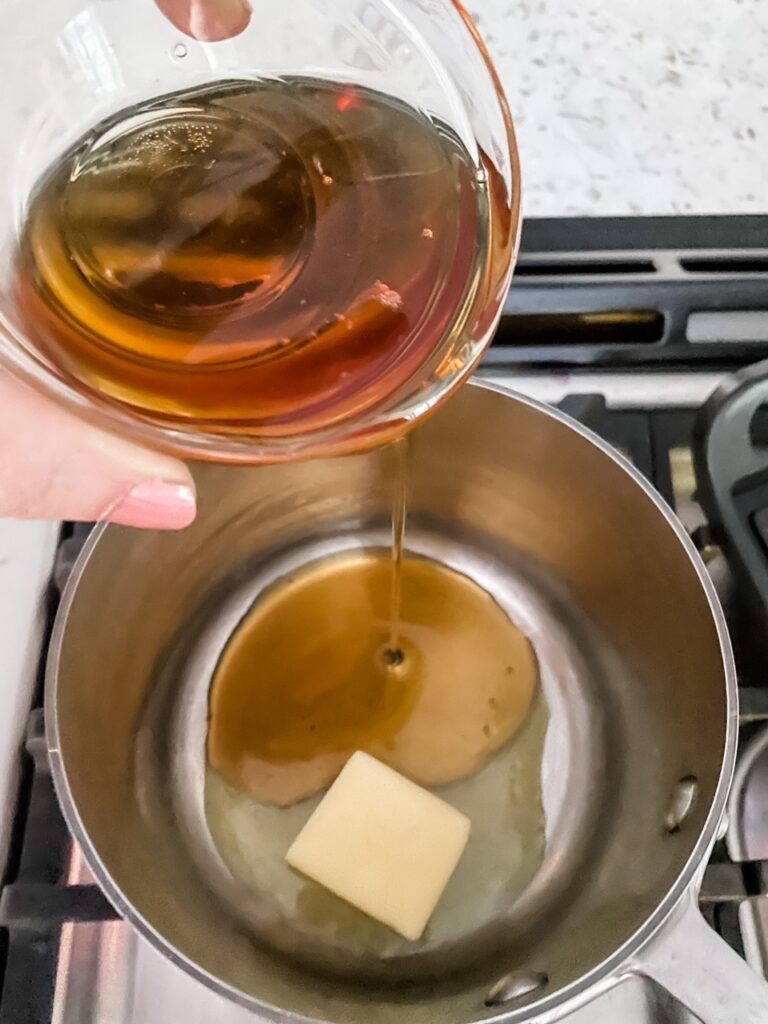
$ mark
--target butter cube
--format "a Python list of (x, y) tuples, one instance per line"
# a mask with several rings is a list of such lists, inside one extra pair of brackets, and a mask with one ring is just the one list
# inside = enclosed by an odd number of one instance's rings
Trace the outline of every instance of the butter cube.
[(364, 752), (357, 752), (351, 757), (286, 854), (288, 864), (412, 942), (420, 938), (467, 844), (471, 823), (461, 812)]

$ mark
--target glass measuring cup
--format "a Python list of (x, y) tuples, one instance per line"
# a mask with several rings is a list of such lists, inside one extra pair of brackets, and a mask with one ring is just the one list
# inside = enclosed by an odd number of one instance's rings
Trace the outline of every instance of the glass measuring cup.
[[(17, 42), (0, 72), (0, 154), (9, 179), (0, 199), (0, 361), (41, 391), (98, 423), (178, 455), (234, 461), (273, 461), (363, 448), (391, 438), (436, 406), (470, 373), (492, 335), (511, 274), (519, 227), (519, 172), (510, 117), (490, 60), (464, 10), (449, 0), (344, 0), (332, 6), (311, 0), (260, 7), (246, 30), (234, 39), (211, 43), (191, 40), (165, 19), (151, 0), (43, 0), (32, 9), (22, 0), (7, 0), (0, 15), (0, 32)], [(390, 143), (379, 127), (378, 160), (387, 157), (400, 188), (390, 206), (376, 176), (352, 161), (346, 180), (300, 152), (300, 174), (310, 175), (276, 278), (257, 282), (265, 298), (243, 329), (242, 301), (215, 301), (205, 312), (208, 326), (177, 337), (179, 310), (164, 325), (166, 346), (145, 338), (142, 319), (129, 320), (120, 338), (100, 335), (87, 322), (88, 357), (83, 357), (81, 312), (87, 269), (78, 252), (65, 251), (53, 277), (39, 273), (53, 262), (45, 231), (39, 232), (34, 275), (25, 254), (41, 180), (64, 154), (72, 155), (82, 186), (72, 217), (101, 217), (97, 203), (110, 199), (113, 182), (87, 176), (136, 110), (164, 101), (200, 127), (200, 95), (245, 87), (258, 90), (245, 119), (262, 110), (269, 94), (310, 92), (315, 111), (332, 95), (338, 116), (380, 118), (395, 126)], [(300, 333), (264, 338), (258, 334), (277, 301), (299, 308), (317, 232), (310, 239), (305, 224), (317, 225), (323, 187), (340, 190), (335, 209), (356, 189), (354, 246), (327, 245), (316, 260), (324, 285), (303, 293), (309, 309)], [(406, 163), (413, 150), (401, 140), (417, 119), (452, 147), (444, 166), (461, 159), (466, 189), (430, 207), (430, 168)], [(149, 232), (145, 256), (157, 274), (167, 274), (165, 239)], [(377, 253), (403, 254), (397, 285), (378, 272)], [(159, 200), (153, 179), (140, 194), (160, 218), (176, 185)], [(184, 154), (177, 135), (173, 140), (174, 182), (198, 159)], [(269, 214), (266, 223), (282, 245), (281, 225)], [(133, 240), (135, 224), (127, 219), (123, 236)], [(441, 213), (451, 217), (451, 232), (442, 231)], [(105, 256), (100, 270), (120, 274)], [(337, 137), (347, 130), (340, 122), (333, 129)]]

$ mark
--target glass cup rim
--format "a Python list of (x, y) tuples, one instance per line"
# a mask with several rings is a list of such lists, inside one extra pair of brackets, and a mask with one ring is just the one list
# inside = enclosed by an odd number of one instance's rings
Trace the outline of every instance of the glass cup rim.
[[(430, 388), (416, 400), (402, 392), (415, 384), (412, 379), (374, 411), (308, 432), (271, 437), (206, 429), (201, 422), (191, 420), (189, 429), (169, 423), (164, 425), (160, 414), (149, 415), (104, 396), (93, 388), (81, 393), (61, 370), (43, 360), (0, 306), (0, 366), (27, 386), (98, 428), (112, 431), (128, 439), (182, 458), (238, 463), (277, 462), (320, 455), (335, 455), (364, 450), (398, 437), (438, 408), (476, 370), (501, 316), (501, 306), (487, 334), (447, 387)], [(508, 287), (519, 249), (521, 229), (521, 178), (520, 159), (513, 119), (496, 67), (474, 22), (460, 0), (439, 0), (458, 13), (491, 78), (503, 123), (509, 166), (509, 209), (511, 241), (504, 288)]]

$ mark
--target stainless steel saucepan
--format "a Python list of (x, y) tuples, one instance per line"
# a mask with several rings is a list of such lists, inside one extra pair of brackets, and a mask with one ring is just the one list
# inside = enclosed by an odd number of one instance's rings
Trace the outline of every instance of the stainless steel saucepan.
[(48, 670), (48, 738), (55, 781), (68, 822), (94, 873), (119, 911), (167, 957), (202, 982), (269, 1021), (357, 1024), (458, 1024), (478, 1020), (553, 1022), (631, 975), (644, 975), (664, 987), (707, 1024), (765, 1024), (768, 1020), (768, 986), (706, 926), (696, 907), (700, 876), (721, 822), (736, 753), (737, 689), (727, 633), (712, 585), (690, 542), (666, 506), (630, 466), (597, 438), (554, 410), (472, 383), (413, 435), (408, 543), (411, 556), (437, 559), (481, 583), (528, 634), (539, 658), (541, 693), (522, 732), (454, 796), (473, 818), (472, 842), (423, 942), (410, 947), (345, 915), (331, 900), (301, 917), (306, 884), (285, 869), (281, 856), (303, 810), (262, 809), (216, 784), (205, 764), (207, 697), (211, 674), (229, 636), (264, 589), (313, 559), (384, 543), (390, 507), (391, 461), (382, 451), (342, 459), (250, 469), (207, 465), (196, 468), (200, 507), (198, 522), (180, 534), (140, 533), (113, 526), (96, 530), (71, 577), (55, 629)]

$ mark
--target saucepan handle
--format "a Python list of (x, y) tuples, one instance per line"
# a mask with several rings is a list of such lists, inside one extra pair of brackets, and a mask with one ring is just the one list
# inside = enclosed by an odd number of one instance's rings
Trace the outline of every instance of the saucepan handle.
[(689, 892), (677, 908), (672, 918), (637, 955), (630, 966), (632, 971), (658, 984), (705, 1024), (768, 1024), (768, 983), (760, 976), (710, 928), (699, 911), (695, 892)]

